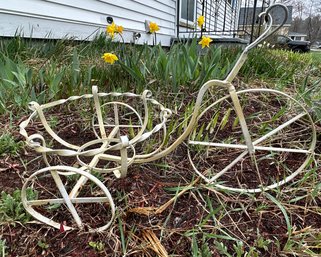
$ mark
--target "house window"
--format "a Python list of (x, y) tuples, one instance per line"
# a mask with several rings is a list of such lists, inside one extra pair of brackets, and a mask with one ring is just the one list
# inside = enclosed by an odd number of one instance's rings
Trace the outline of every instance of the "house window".
[(237, 4), (237, 0), (226, 0), (227, 3), (233, 8), (235, 8)]
[(196, 16), (196, 0), (181, 0), (180, 3), (180, 23), (183, 25), (189, 26), (193, 26), (196, 20), (195, 18)]

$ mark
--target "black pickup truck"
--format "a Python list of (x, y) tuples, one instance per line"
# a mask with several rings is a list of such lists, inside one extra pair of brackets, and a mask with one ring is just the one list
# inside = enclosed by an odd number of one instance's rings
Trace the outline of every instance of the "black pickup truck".
[(277, 46), (280, 48), (291, 50), (297, 52), (309, 52), (310, 50), (310, 41), (292, 40), (291, 38), (284, 36), (281, 35), (277, 36)]

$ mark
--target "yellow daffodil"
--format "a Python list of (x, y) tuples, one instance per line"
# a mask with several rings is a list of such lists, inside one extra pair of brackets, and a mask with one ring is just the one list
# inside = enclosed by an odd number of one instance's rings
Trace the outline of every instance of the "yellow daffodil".
[(211, 38), (204, 36), (202, 36), (202, 38), (200, 42), (198, 44), (202, 45), (202, 49), (205, 47), (209, 47), (209, 45), (213, 40)]
[(107, 26), (106, 31), (109, 35), (112, 39), (114, 36), (115, 31), (116, 33), (116, 26), (114, 22), (112, 24)]
[(197, 20), (198, 26), (198, 27), (202, 28), (203, 24), (204, 24), (205, 20), (204, 16), (199, 16)]
[(105, 62), (112, 64), (114, 64), (114, 62), (118, 60), (118, 58), (115, 54), (109, 53), (103, 53), (105, 54), (101, 57), (103, 58)]
[(158, 27), (157, 23), (153, 22), (150, 22), (149, 25), (149, 32), (151, 33), (155, 33), (155, 32), (160, 30), (159, 25)]
[(123, 33), (123, 28), (124, 30), (123, 26), (120, 26), (116, 25), (116, 29), (115, 32), (121, 34)]

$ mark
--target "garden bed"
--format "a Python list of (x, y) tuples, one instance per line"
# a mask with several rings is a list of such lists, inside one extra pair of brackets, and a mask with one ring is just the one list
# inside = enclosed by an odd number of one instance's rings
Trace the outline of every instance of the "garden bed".
[[(236, 86), (240, 88), (264, 87), (277, 88), (300, 96), (311, 111), (316, 122), (318, 139), (315, 156), (305, 170), (290, 183), (265, 193), (247, 194), (232, 193), (207, 184), (196, 175), (188, 159), (187, 146), (184, 142), (173, 152), (157, 161), (146, 164), (135, 164), (129, 167), (128, 177), (117, 180), (113, 175), (97, 176), (110, 191), (117, 207), (116, 219), (107, 231), (93, 234), (85, 231), (64, 231), (55, 229), (38, 222), (26, 214), (22, 206), (19, 191), (24, 181), (32, 174), (45, 166), (41, 157), (21, 143), (23, 139), (17, 129), (20, 122), (28, 117), (27, 102), (34, 100), (44, 103), (72, 95), (80, 95), (89, 91), (92, 84), (97, 83), (101, 91), (141, 92), (146, 88), (152, 89), (156, 99), (174, 112), (169, 124), (168, 144), (174, 141), (184, 130), (195, 100), (198, 89), (208, 78), (223, 78), (230, 66), (226, 64), (228, 59), (232, 64), (240, 49), (223, 50), (212, 47), (207, 56), (198, 57), (196, 45), (178, 45), (166, 51), (159, 47), (128, 47), (120, 65), (107, 66), (98, 61), (101, 55), (101, 48), (108, 47), (117, 50), (118, 46), (100, 38), (88, 45), (66, 46), (57, 42), (51, 42), (53, 54), (42, 55), (27, 42), (11, 43), (12, 52), (7, 53), (6, 46), (1, 50), (6, 57), (0, 57), (2, 70), (7, 67), (24, 76), (26, 84), (21, 85), (15, 75), (1, 74), (6, 77), (0, 84), (4, 96), (0, 100), (1, 137), (0, 142), (0, 191), (4, 191), (0, 204), (0, 257), (3, 250), (7, 256), (206, 256), (320, 256), (321, 193), (320, 178), (320, 113), (316, 107), (320, 91), (318, 74), (314, 68), (321, 67), (307, 55), (299, 55), (266, 49), (259, 50), (249, 58), (249, 63), (242, 70)], [(56, 109), (49, 113), (51, 124), (57, 128), (58, 134), (74, 143), (80, 144), (94, 138), (78, 120), (86, 115), (76, 106), (73, 118), (66, 110)], [(83, 219), (92, 223), (102, 224), (108, 217), (105, 206), (94, 204), (81, 209)], [(62, 223), (70, 217), (60, 205), (46, 211)], [(74, 158), (59, 158), (49, 159), (54, 164), (76, 165)], [(224, 139), (233, 128), (233, 122), (227, 122), (217, 135)], [(40, 123), (34, 122), (29, 126), (29, 132), (43, 131)], [(229, 158), (229, 154), (223, 153), (214, 160), (220, 165)], [(299, 158), (294, 154), (287, 156), (286, 163), (295, 165)], [(277, 112), (279, 102), (270, 98), (270, 110)], [(251, 98), (251, 108), (245, 109), (247, 115), (259, 105)], [(49, 194), (54, 188), (53, 181), (48, 180), (45, 189)], [(229, 174), (223, 180), (230, 180), (231, 185), (237, 185), (237, 180)], [(249, 174), (244, 180), (250, 186), (255, 178)], [(93, 189), (89, 183), (83, 190), (83, 194), (90, 193)], [(218, 97), (223, 91), (215, 88), (210, 92)], [(32, 59), (44, 61), (35, 65), (30, 64)], [(65, 179), (64, 183), (71, 186), (74, 181)], [(7, 79), (16, 82), (9, 85)], [(258, 127), (253, 126), (253, 131), (258, 131)], [(271, 170), (267, 166), (266, 175)], [(23, 92), (17, 98), (17, 92)], [(243, 81), (250, 82), (247, 86)]]
[[(289, 251), (301, 249), (296, 239), (301, 234), (302, 238), (317, 248), (317, 242), (312, 239), (317, 238), (321, 217), (319, 210), (320, 200), (318, 192), (313, 199), (306, 185), (317, 179), (319, 168), (311, 166), (307, 171), (312, 174), (301, 183), (285, 186), (278, 191), (254, 195), (241, 195), (218, 191), (213, 187), (207, 185), (195, 175), (187, 157), (187, 149), (184, 144), (168, 156), (158, 161), (147, 164), (131, 166), (128, 177), (119, 180), (111, 176), (99, 176), (111, 192), (117, 207), (117, 217), (112, 227), (103, 233), (91, 234), (76, 231), (64, 232), (48, 227), (29, 218), (27, 224), (5, 222), (1, 227), (2, 239), (6, 240), (9, 256), (120, 256), (126, 253), (133, 256), (166, 256), (158, 253), (163, 247), (168, 255), (189, 256), (199, 251), (199, 256), (226, 256), (228, 252), (233, 255), (233, 251), (256, 253), (260, 256), (279, 256), (289, 247)], [(44, 165), (39, 157), (30, 149), (26, 148), (19, 151), (19, 157), (7, 157), (1, 163), (1, 184), (7, 193), (12, 193), (16, 188), (20, 188), (24, 179)], [(59, 117), (59, 123), (62, 128), (69, 124), (74, 124), (63, 136), (71, 141), (81, 143), (85, 135), (75, 123), (71, 123), (70, 116), (52, 113), (52, 117)], [(104, 208), (92, 206), (83, 210), (86, 222), (86, 212), (90, 214), (92, 222), (102, 222)], [(54, 210), (61, 222), (69, 218), (66, 209)], [(55, 190), (55, 185), (46, 180), (46, 191)], [(160, 240), (161, 245), (157, 246), (150, 241), (153, 236)], [(69, 165), (76, 164), (67, 158), (64, 162)], [(30, 130), (40, 129), (36, 122)], [(15, 133), (17, 141), (22, 138)], [(292, 162), (296, 162), (297, 158), (293, 156)], [(302, 179), (302, 174), (297, 180)]]

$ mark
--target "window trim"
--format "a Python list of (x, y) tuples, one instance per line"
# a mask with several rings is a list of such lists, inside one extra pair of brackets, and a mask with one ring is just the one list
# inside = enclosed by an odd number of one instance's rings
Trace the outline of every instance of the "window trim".
[(237, 5), (237, 0), (225, 0), (226, 2), (232, 9), (236, 7), (235, 6)]
[[(183, 18), (182, 17), (182, 0), (180, 1), (179, 12), (179, 25), (191, 28), (194, 28), (195, 26), (196, 19), (197, 13), (197, 0), (193, 0), (194, 4), (194, 20), (192, 21), (187, 20)], [(186, 0), (189, 1), (191, 0)]]

